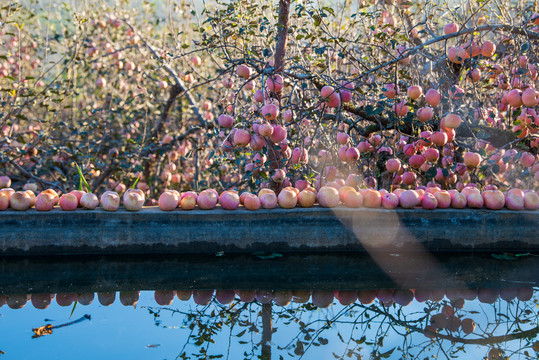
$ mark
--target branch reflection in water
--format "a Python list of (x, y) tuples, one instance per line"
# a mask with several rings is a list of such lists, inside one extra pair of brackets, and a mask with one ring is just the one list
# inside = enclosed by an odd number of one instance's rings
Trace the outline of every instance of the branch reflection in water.
[[(163, 306), (146, 308), (155, 317), (156, 325), (163, 326), (164, 314), (169, 313), (182, 316), (173, 318), (175, 323), (189, 328), (191, 332), (177, 358), (182, 359), (229, 355), (232, 348), (237, 356), (238, 345), (242, 345), (244, 358), (272, 359), (272, 349), (278, 350), (276, 358), (317, 359), (318, 347), (329, 346), (335, 359), (368, 357), (372, 359), (395, 358), (467, 358), (469, 351), (481, 353), (488, 359), (522, 358), (536, 359), (539, 343), (536, 339), (539, 333), (537, 301), (532, 288), (484, 289), (416, 290), (397, 290), (391, 289), (348, 291), (308, 291), (194, 290), (192, 302), (199, 304), (188, 311), (167, 306), (174, 292), (155, 292), (155, 300)], [(212, 353), (211, 348), (219, 333), (229, 333), (227, 354)], [(279, 336), (279, 329), (286, 329), (286, 337)], [(189, 291), (182, 294), (184, 301)]]
[[(102, 319), (117, 315), (120, 303), (141, 315), (150, 314), (156, 329), (164, 331), (179, 331), (172, 348), (166, 346), (166, 341), (157, 345), (145, 345), (149, 348), (165, 347), (168, 354), (179, 359), (316, 359), (402, 359), (467, 358), (486, 359), (536, 359), (539, 348), (538, 292), (529, 288), (432, 289), (391, 289), (331, 291), (309, 290), (158, 290), (152, 293), (135, 291), (105, 292), (77, 294), (73, 293), (17, 295), (0, 295), (0, 305), (6, 304), (0, 313), (26, 307), (30, 303), (37, 309), (47, 309), (37, 314), (58, 316), (59, 312), (68, 317), (74, 306), (78, 305), (77, 310), (92, 314), (92, 319)], [(151, 331), (145, 322), (140, 322), (140, 327), (129, 331)], [(66, 335), (75, 327), (70, 327), (61, 333)], [(116, 321), (114, 326), (120, 327), (122, 321)], [(76, 328), (82, 332), (95, 330)], [(50, 325), (56, 328), (64, 325)]]

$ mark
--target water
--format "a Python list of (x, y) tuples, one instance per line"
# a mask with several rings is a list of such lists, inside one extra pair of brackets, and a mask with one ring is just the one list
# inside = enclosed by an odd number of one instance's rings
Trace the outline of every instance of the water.
[[(444, 253), (436, 265), (452, 276), (446, 279), (427, 277), (434, 269), (426, 269), (406, 279), (415, 290), (397, 286), (395, 274), (383, 276), (383, 270), (373, 265), (368, 256), (355, 254), (294, 255), (266, 254), (233, 256), (220, 254), (212, 257), (151, 257), (56, 259), (49, 261), (33, 259), (0, 259), (0, 334), (0, 359), (32, 359), (43, 356), (52, 359), (76, 358), (81, 359), (109, 358), (148, 359), (342, 359), (484, 359), (490, 352), (501, 351), (511, 359), (537, 359), (539, 323), (538, 314), (539, 289), (535, 256), (522, 256), (517, 260), (500, 260), (488, 255), (458, 256)], [(467, 335), (463, 326), (458, 324), (465, 318), (475, 321), (475, 330)], [(444, 328), (432, 339), (434, 329), (427, 326)], [(46, 324), (53, 326), (48, 335)]]

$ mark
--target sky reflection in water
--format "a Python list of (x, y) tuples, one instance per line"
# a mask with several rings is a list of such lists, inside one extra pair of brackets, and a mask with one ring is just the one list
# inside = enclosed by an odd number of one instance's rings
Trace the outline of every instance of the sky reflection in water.
[[(51, 360), (72, 357), (81, 359), (110, 358), (151, 359), (204, 358), (204, 354), (232, 359), (282, 358), (325, 359), (343, 358), (366, 359), (434, 358), (445, 359), (453, 355), (460, 359), (483, 359), (492, 349), (500, 348), (512, 359), (537, 359), (533, 345), (538, 339), (537, 288), (530, 301), (502, 300), (517, 296), (524, 300), (532, 295), (530, 287), (521, 291), (481, 289), (477, 300), (451, 301), (447, 298), (473, 297), (475, 292), (446, 291), (442, 301), (417, 302), (423, 298), (437, 299), (444, 295), (443, 291), (417, 291), (413, 300), (409, 291), (378, 290), (373, 304), (365, 304), (376, 292), (359, 292), (360, 299), (347, 306), (340, 305), (339, 300), (350, 303), (358, 293), (343, 293), (332, 299), (331, 292), (314, 291), (307, 303), (292, 302), (282, 307), (293, 295), (291, 291), (275, 293), (259, 291), (254, 302), (246, 303), (238, 299), (250, 300), (256, 295), (252, 290), (236, 294), (231, 291), (219, 291), (211, 298), (211, 292), (196, 292), (196, 302), (201, 303), (212, 299), (207, 306), (197, 305), (192, 297), (184, 302), (175, 295), (171, 304), (166, 305), (176, 293), (146, 291), (117, 293), (111, 306), (104, 306), (99, 303), (111, 302), (112, 298), (97, 294), (90, 305), (77, 304), (70, 318), (73, 306), (59, 306), (57, 302), (68, 304), (73, 299), (61, 295), (44, 310), (35, 309), (31, 300), (21, 309), (15, 310), (4, 304), (0, 309), (0, 350), (6, 352), (0, 358), (13, 359), (29, 359), (44, 355)], [(78, 319), (82, 321), (52, 330), (52, 334), (33, 339), (33, 329), (49, 324), (58, 326)], [(440, 337), (431, 341), (423, 332), (429, 324), (445, 327), (455, 326), (458, 331), (439, 330)], [(474, 333), (465, 335), (457, 319), (471, 318), (477, 324)], [(523, 334), (523, 338), (507, 341), (499, 337), (510, 333)], [(274, 329), (268, 346), (262, 346), (262, 337), (270, 334), (270, 326)], [(298, 292), (296, 301), (304, 301), (307, 294)], [(17, 297), (12, 296), (7, 299), (14, 308)], [(47, 298), (34, 296), (34, 304), (39, 300), (47, 302)], [(397, 304), (390, 305), (393, 301), (410, 304), (404, 307)], [(137, 306), (125, 306), (138, 298)], [(462, 342), (476, 341), (484, 344), (462, 344)], [(332, 302), (328, 308), (320, 308), (314, 305), (323, 306)], [(271, 311), (273, 319), (264, 316)], [(84, 315), (91, 315), (91, 320), (85, 320)], [(484, 303), (496, 299), (493, 305)]]

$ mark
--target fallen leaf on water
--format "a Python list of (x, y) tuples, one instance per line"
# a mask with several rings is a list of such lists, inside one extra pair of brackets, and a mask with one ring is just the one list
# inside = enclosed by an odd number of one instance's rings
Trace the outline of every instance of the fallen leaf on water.
[(55, 329), (73, 325), (77, 323), (81, 322), (85, 320), (91, 320), (91, 316), (87, 314), (76, 320), (66, 323), (58, 325), (47, 324), (40, 327), (34, 328), (32, 330), (35, 334), (31, 337), (33, 338), (37, 338), (43, 336), (52, 334), (52, 330)]
[(40, 336), (48, 335), (52, 334), (52, 325), (50, 324), (48, 324), (37, 328), (33, 328), (32, 331), (34, 332), (34, 336), (33, 334), (32, 338), (42, 337)]

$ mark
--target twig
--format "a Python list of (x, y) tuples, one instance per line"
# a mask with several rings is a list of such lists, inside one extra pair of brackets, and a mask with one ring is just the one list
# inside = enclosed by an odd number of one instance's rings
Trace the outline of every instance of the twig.
[(33, 179), (40, 184), (42, 188), (46, 188), (45, 187), (44, 185), (48, 185), (49, 187), (56, 188), (60, 190), (64, 193), (66, 192), (65, 189), (62, 185), (44, 180), (34, 175), (28, 171), (18, 164), (13, 159), (9, 162), (15, 167), (23, 174), (28, 177)]

